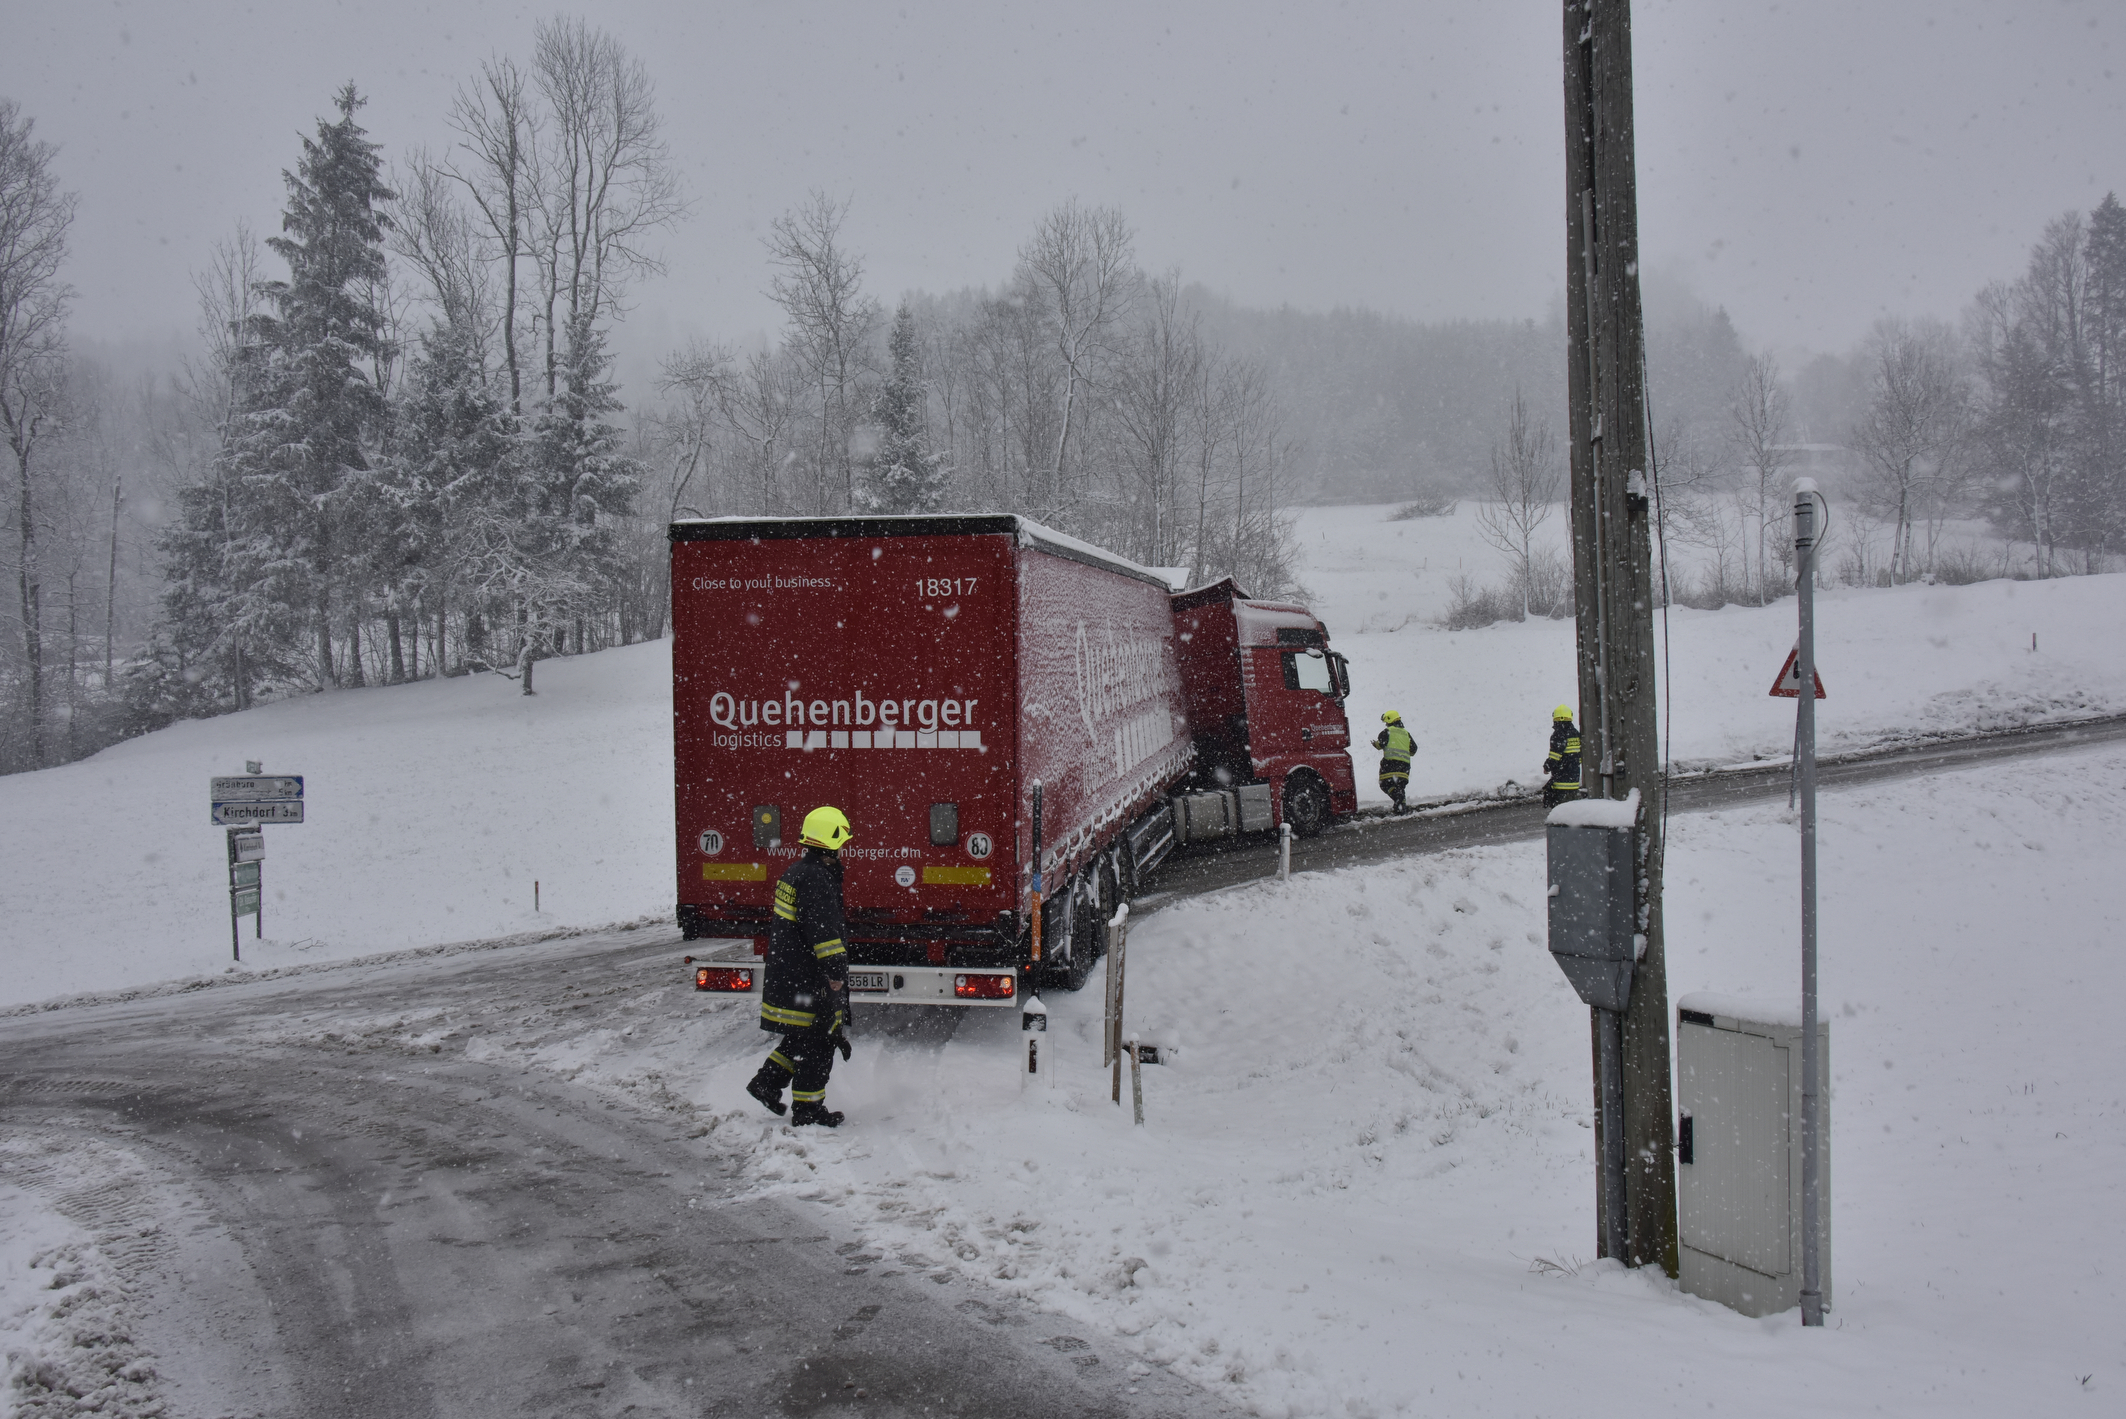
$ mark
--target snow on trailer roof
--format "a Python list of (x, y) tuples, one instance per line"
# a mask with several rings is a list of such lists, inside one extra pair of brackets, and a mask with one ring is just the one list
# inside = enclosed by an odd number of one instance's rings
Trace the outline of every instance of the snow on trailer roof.
[[(1221, 602), (1231, 604), (1240, 645), (1321, 644), (1326, 638), (1326, 627), (1309, 609), (1294, 604), (1251, 598), (1230, 575), (1215, 582), (1178, 593), (1173, 600), (1177, 612)], [(1299, 637), (1281, 637), (1279, 631), (1298, 631), (1307, 633)]]
[(1157, 585), (1169, 593), (1180, 590), (1186, 575), (1177, 569), (1152, 569), (1016, 514), (919, 514), (764, 518), (729, 515), (673, 521), (668, 530), (672, 541), (978, 535), (1011, 535), (1021, 547), (1030, 547), (1085, 564), (1098, 566)]

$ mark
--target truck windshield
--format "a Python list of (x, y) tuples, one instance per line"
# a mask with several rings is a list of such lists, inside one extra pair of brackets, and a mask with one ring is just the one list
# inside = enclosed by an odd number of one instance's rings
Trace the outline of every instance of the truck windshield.
[(1332, 674), (1326, 657), (1320, 650), (1288, 652), (1282, 656), (1284, 682), (1287, 688), (1312, 690), (1327, 694), (1333, 693)]

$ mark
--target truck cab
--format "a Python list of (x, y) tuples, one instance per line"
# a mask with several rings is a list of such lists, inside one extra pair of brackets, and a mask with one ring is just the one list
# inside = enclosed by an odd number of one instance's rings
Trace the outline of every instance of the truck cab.
[(1357, 801), (1345, 704), (1350, 688), (1347, 662), (1330, 647), (1326, 626), (1303, 606), (1248, 598), (1230, 578), (1173, 597), (1178, 659), (1196, 742), (1198, 774), (1220, 789), (1268, 785), (1275, 822), (1290, 822), (1301, 836), (1317, 834), (1335, 818), (1355, 813)]

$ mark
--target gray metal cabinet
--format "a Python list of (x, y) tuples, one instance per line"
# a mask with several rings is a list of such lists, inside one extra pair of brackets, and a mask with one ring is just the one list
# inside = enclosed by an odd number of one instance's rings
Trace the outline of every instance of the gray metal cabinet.
[[(1798, 1023), (1726, 996), (1690, 995), (1679, 1001), (1676, 1048), (1679, 1120), (1678, 1191), (1680, 1284), (1684, 1290), (1756, 1317), (1798, 1306), (1801, 1283), (1802, 1172), (1801, 1153), (1801, 1033)], [(1819, 1021), (1819, 1067), (1825, 1084), (1821, 1114), (1819, 1247), (1825, 1305), (1831, 1304), (1829, 1022)]]

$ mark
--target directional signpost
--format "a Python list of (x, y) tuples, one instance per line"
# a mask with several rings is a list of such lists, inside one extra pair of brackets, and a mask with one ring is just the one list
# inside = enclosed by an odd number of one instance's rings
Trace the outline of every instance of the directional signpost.
[(304, 779), (300, 776), (260, 776), (217, 777), (210, 779), (212, 820), (219, 826), (234, 827), (266, 823), (297, 824), (304, 822)]
[(293, 775), (262, 775), (254, 762), (251, 775), (239, 777), (213, 777), (210, 781), (211, 820), (227, 829), (227, 853), (233, 959), (240, 961), (239, 920), (244, 915), (254, 916), (256, 938), (262, 938), (262, 863), (264, 855), (263, 824), (299, 824), (304, 822), (304, 779)]

